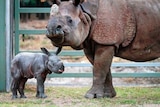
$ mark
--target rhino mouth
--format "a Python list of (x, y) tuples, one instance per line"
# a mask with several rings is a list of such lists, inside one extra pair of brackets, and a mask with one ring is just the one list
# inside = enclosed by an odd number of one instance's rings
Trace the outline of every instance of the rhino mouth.
[(63, 43), (64, 42), (65, 32), (61, 30), (51, 31), (47, 30), (46, 32), (46, 36), (55, 44), (59, 45)]
[(65, 71), (60, 69), (59, 69), (57, 73), (57, 74), (61, 74)]
[(49, 64), (47, 67), (48, 71), (49, 74), (54, 73), (59, 74), (63, 73), (65, 68), (63, 64), (64, 63), (59, 62), (58, 64), (53, 66)]
[(59, 74), (62, 74), (64, 71), (64, 65), (61, 65), (57, 71), (53, 73)]
[[(64, 71), (64, 69), (60, 69), (56, 71), (53, 72), (57, 74), (62, 74)], [(53, 73), (51, 72), (53, 71), (48, 71), (49, 74)]]

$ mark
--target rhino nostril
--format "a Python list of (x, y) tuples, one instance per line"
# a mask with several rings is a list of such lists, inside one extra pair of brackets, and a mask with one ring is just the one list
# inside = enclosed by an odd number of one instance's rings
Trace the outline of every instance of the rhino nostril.
[(58, 36), (62, 37), (64, 34), (63, 30), (61, 25), (58, 25), (55, 30), (55, 34)]
[(64, 71), (64, 66), (63, 63), (60, 67), (60, 69)]
[(61, 24), (60, 26), (59, 24), (56, 29), (59, 30), (62, 28)]

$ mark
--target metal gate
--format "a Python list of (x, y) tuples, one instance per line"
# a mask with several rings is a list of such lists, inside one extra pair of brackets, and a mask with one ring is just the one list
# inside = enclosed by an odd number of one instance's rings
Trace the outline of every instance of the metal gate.
[[(22, 51), (19, 50), (19, 35), (22, 34), (44, 34), (45, 36), (45, 29), (41, 30), (34, 30), (28, 29), (24, 30), (19, 28), (20, 18), (20, 13), (49, 13), (50, 9), (51, 8), (20, 8), (20, 0), (15, 0), (15, 33), (15, 54), (16, 54)], [(144, 73), (143, 71), (139, 73), (112, 73), (113, 77), (121, 78), (126, 77), (124, 78), (133, 77), (154, 77), (152, 78), (160, 77), (160, 72), (158, 73)], [(114, 63), (113, 62), (112, 67), (152, 67), (150, 66), (158, 67), (156, 66), (160, 67), (160, 62), (154, 63), (149, 62), (137, 63), (131, 62), (133, 63)], [(80, 77), (87, 78), (92, 77), (92, 73), (91, 72), (89, 73), (64, 73), (60, 75), (55, 75), (57, 74), (52, 75), (52, 74), (47, 77), (58, 77), (62, 78), (67, 77)], [(65, 51), (63, 50), (60, 54), (60, 56), (80, 56), (84, 55), (83, 51)], [(88, 63), (82, 63), (76, 62), (78, 63), (73, 62), (75, 63), (65, 63), (65, 66), (68, 67), (92, 67), (92, 65)]]

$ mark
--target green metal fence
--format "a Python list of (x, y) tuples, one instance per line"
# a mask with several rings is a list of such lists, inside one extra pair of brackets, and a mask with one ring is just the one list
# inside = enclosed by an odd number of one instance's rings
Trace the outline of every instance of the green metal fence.
[[(20, 18), (20, 13), (49, 13), (50, 9), (51, 8), (20, 8), (20, 0), (15, 0), (15, 52), (16, 54), (22, 51), (19, 50), (19, 35), (22, 34), (41, 34), (45, 35), (46, 30), (45, 29), (41, 30), (33, 30), (29, 29), (25, 30), (19, 28)], [(112, 73), (113, 77), (123, 78), (124, 76), (125, 78), (132, 77), (151, 77), (156, 78), (160, 77), (160, 73), (143, 73), (143, 71), (140, 73)], [(142, 67), (147, 66), (154, 67), (152, 66), (160, 67), (160, 62), (154, 63), (144, 62), (146, 63), (114, 63), (113, 62), (112, 67)], [(88, 78), (92, 77), (92, 73), (91, 72), (89, 73), (64, 73), (60, 75), (52, 74), (47, 77), (58, 77), (62, 78), (78, 77)], [(59, 54), (62, 56), (80, 56), (84, 55), (83, 51), (63, 51)], [(65, 63), (65, 66), (68, 67), (92, 67), (92, 65), (88, 63), (80, 63), (76, 62), (78, 63)]]
[(6, 83), (6, 71), (5, 73), (6, 69), (6, 47), (5, 46), (6, 42), (5, 39), (6, 41), (5, 34), (5, 29), (6, 31), (5, 26), (5, 1), (1, 0), (0, 3), (1, 10), (0, 11), (0, 18), (1, 16), (0, 25), (0, 35), (1, 33), (0, 38), (0, 91), (5, 91), (6, 85), (5, 87)]

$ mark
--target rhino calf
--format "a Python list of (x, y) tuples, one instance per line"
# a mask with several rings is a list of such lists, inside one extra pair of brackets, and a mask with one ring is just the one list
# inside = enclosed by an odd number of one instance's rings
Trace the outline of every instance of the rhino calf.
[(64, 71), (64, 66), (60, 59), (60, 58), (57, 57), (56, 54), (51, 54), (47, 49), (43, 48), (41, 48), (41, 49), (43, 53), (33, 53), (25, 52), (17, 54), (14, 58), (11, 63), (11, 75), (13, 79), (12, 80), (11, 87), (12, 95), (12, 99), (18, 98), (17, 91), (20, 93), (20, 98), (26, 98), (25, 94), (24, 93), (24, 89), (26, 81), (31, 78), (36, 78), (37, 82), (37, 92), (36, 97), (41, 98), (45, 98), (47, 97), (44, 92), (44, 84), (47, 74), (51, 74), (52, 72), (60, 74)]

